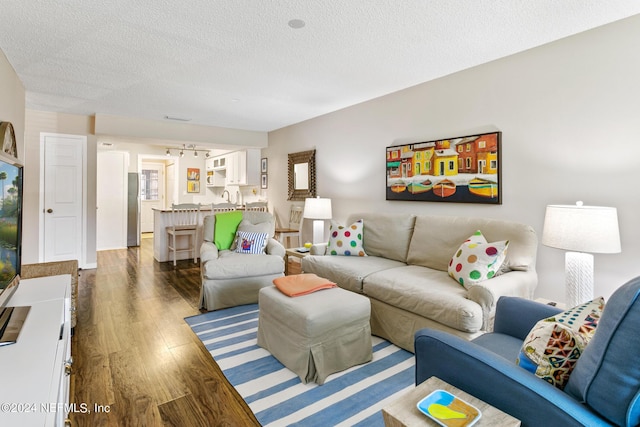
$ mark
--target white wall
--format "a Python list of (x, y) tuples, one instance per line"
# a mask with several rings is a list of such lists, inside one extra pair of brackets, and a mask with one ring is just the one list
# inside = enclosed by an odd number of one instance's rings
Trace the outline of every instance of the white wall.
[(96, 222), (96, 250), (122, 249), (127, 247), (127, 193), (128, 189), (127, 168), (129, 161), (129, 154), (121, 151), (98, 151), (97, 156), (96, 181), (96, 197), (97, 201)]
[[(636, 219), (640, 206), (640, 188), (638, 184), (640, 147), (640, 15), (628, 19), (367, 102), (269, 133), (269, 147), (262, 151), (269, 163), (269, 200), (280, 216), (287, 217), (287, 153), (316, 149), (318, 195), (332, 198), (334, 218), (342, 220), (351, 213), (361, 211), (411, 212), (416, 214), (477, 215), (520, 221), (532, 225), (541, 236), (545, 207), (549, 204), (571, 204), (580, 199), (590, 205), (614, 206), (618, 208), (623, 253), (614, 255), (596, 255), (596, 293), (607, 297), (626, 280), (640, 274), (640, 266), (636, 259), (640, 251), (640, 223)], [(502, 170), (503, 204), (499, 206), (469, 204), (385, 201), (385, 146), (495, 131), (502, 131)], [(540, 245), (538, 256), (539, 284), (536, 295), (564, 301), (564, 252)]]
[(25, 120), (25, 89), (11, 65), (2, 51), (0, 49), (0, 121), (7, 121), (12, 123), (15, 132), (18, 157), (24, 163), (24, 142)]

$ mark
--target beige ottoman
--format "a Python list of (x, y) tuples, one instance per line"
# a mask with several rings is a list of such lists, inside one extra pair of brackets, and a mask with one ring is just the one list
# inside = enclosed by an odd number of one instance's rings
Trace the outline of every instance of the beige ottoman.
[(370, 303), (367, 297), (338, 288), (327, 289), (296, 297), (287, 297), (274, 286), (262, 288), (259, 293), (259, 317), (257, 337), (258, 345), (266, 349), (288, 368), (298, 375), (303, 383), (312, 382), (323, 384), (328, 375), (365, 362), (372, 360), (371, 332), (369, 323), (370, 315)]

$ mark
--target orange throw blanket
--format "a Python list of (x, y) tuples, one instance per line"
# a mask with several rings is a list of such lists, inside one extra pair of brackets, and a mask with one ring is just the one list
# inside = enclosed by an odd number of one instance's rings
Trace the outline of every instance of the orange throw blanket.
[(319, 290), (337, 287), (335, 283), (311, 273), (304, 273), (302, 274), (280, 277), (273, 280), (274, 285), (284, 294), (290, 297), (302, 296)]

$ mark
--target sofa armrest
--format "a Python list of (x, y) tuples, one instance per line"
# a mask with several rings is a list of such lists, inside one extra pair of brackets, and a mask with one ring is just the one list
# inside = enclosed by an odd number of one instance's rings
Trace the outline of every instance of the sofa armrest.
[(326, 253), (327, 244), (326, 242), (324, 243), (314, 244), (311, 246), (309, 254), (312, 255), (325, 255)]
[(204, 241), (200, 248), (200, 256), (201, 264), (213, 259), (217, 259), (219, 255), (218, 254), (218, 250), (214, 243), (208, 241)]
[(545, 425), (545, 427), (559, 426), (608, 425), (605, 421), (566, 393), (521, 368), (510, 361), (478, 345), (442, 331), (423, 329), (416, 332), (415, 336), (416, 384), (420, 384), (431, 376), (435, 376), (460, 389), (521, 420), (523, 426)]
[(283, 245), (278, 241), (272, 238), (270, 238), (267, 243), (266, 247), (265, 252), (270, 255), (277, 255), (283, 257), (284, 257), (286, 251)]
[(535, 271), (510, 271), (491, 279), (483, 281), (477, 284), (470, 286), (468, 290), (468, 298), (481, 306), (483, 313), (483, 321), (482, 330), (489, 330), (490, 320), (494, 313), (498, 299), (502, 296), (513, 296), (525, 298), (531, 298), (534, 289), (537, 284), (537, 275)]
[(508, 335), (524, 340), (536, 323), (540, 320), (564, 311), (556, 307), (517, 297), (506, 297), (502, 296), (497, 302), (494, 326), (494, 332)]

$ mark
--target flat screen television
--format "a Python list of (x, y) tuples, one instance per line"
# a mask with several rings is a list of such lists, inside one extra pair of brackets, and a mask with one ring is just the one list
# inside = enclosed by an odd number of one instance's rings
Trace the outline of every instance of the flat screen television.
[(23, 180), (23, 167), (18, 160), (0, 151), (0, 308), (4, 307), (11, 296), (18, 286), (21, 269), (22, 218)]

